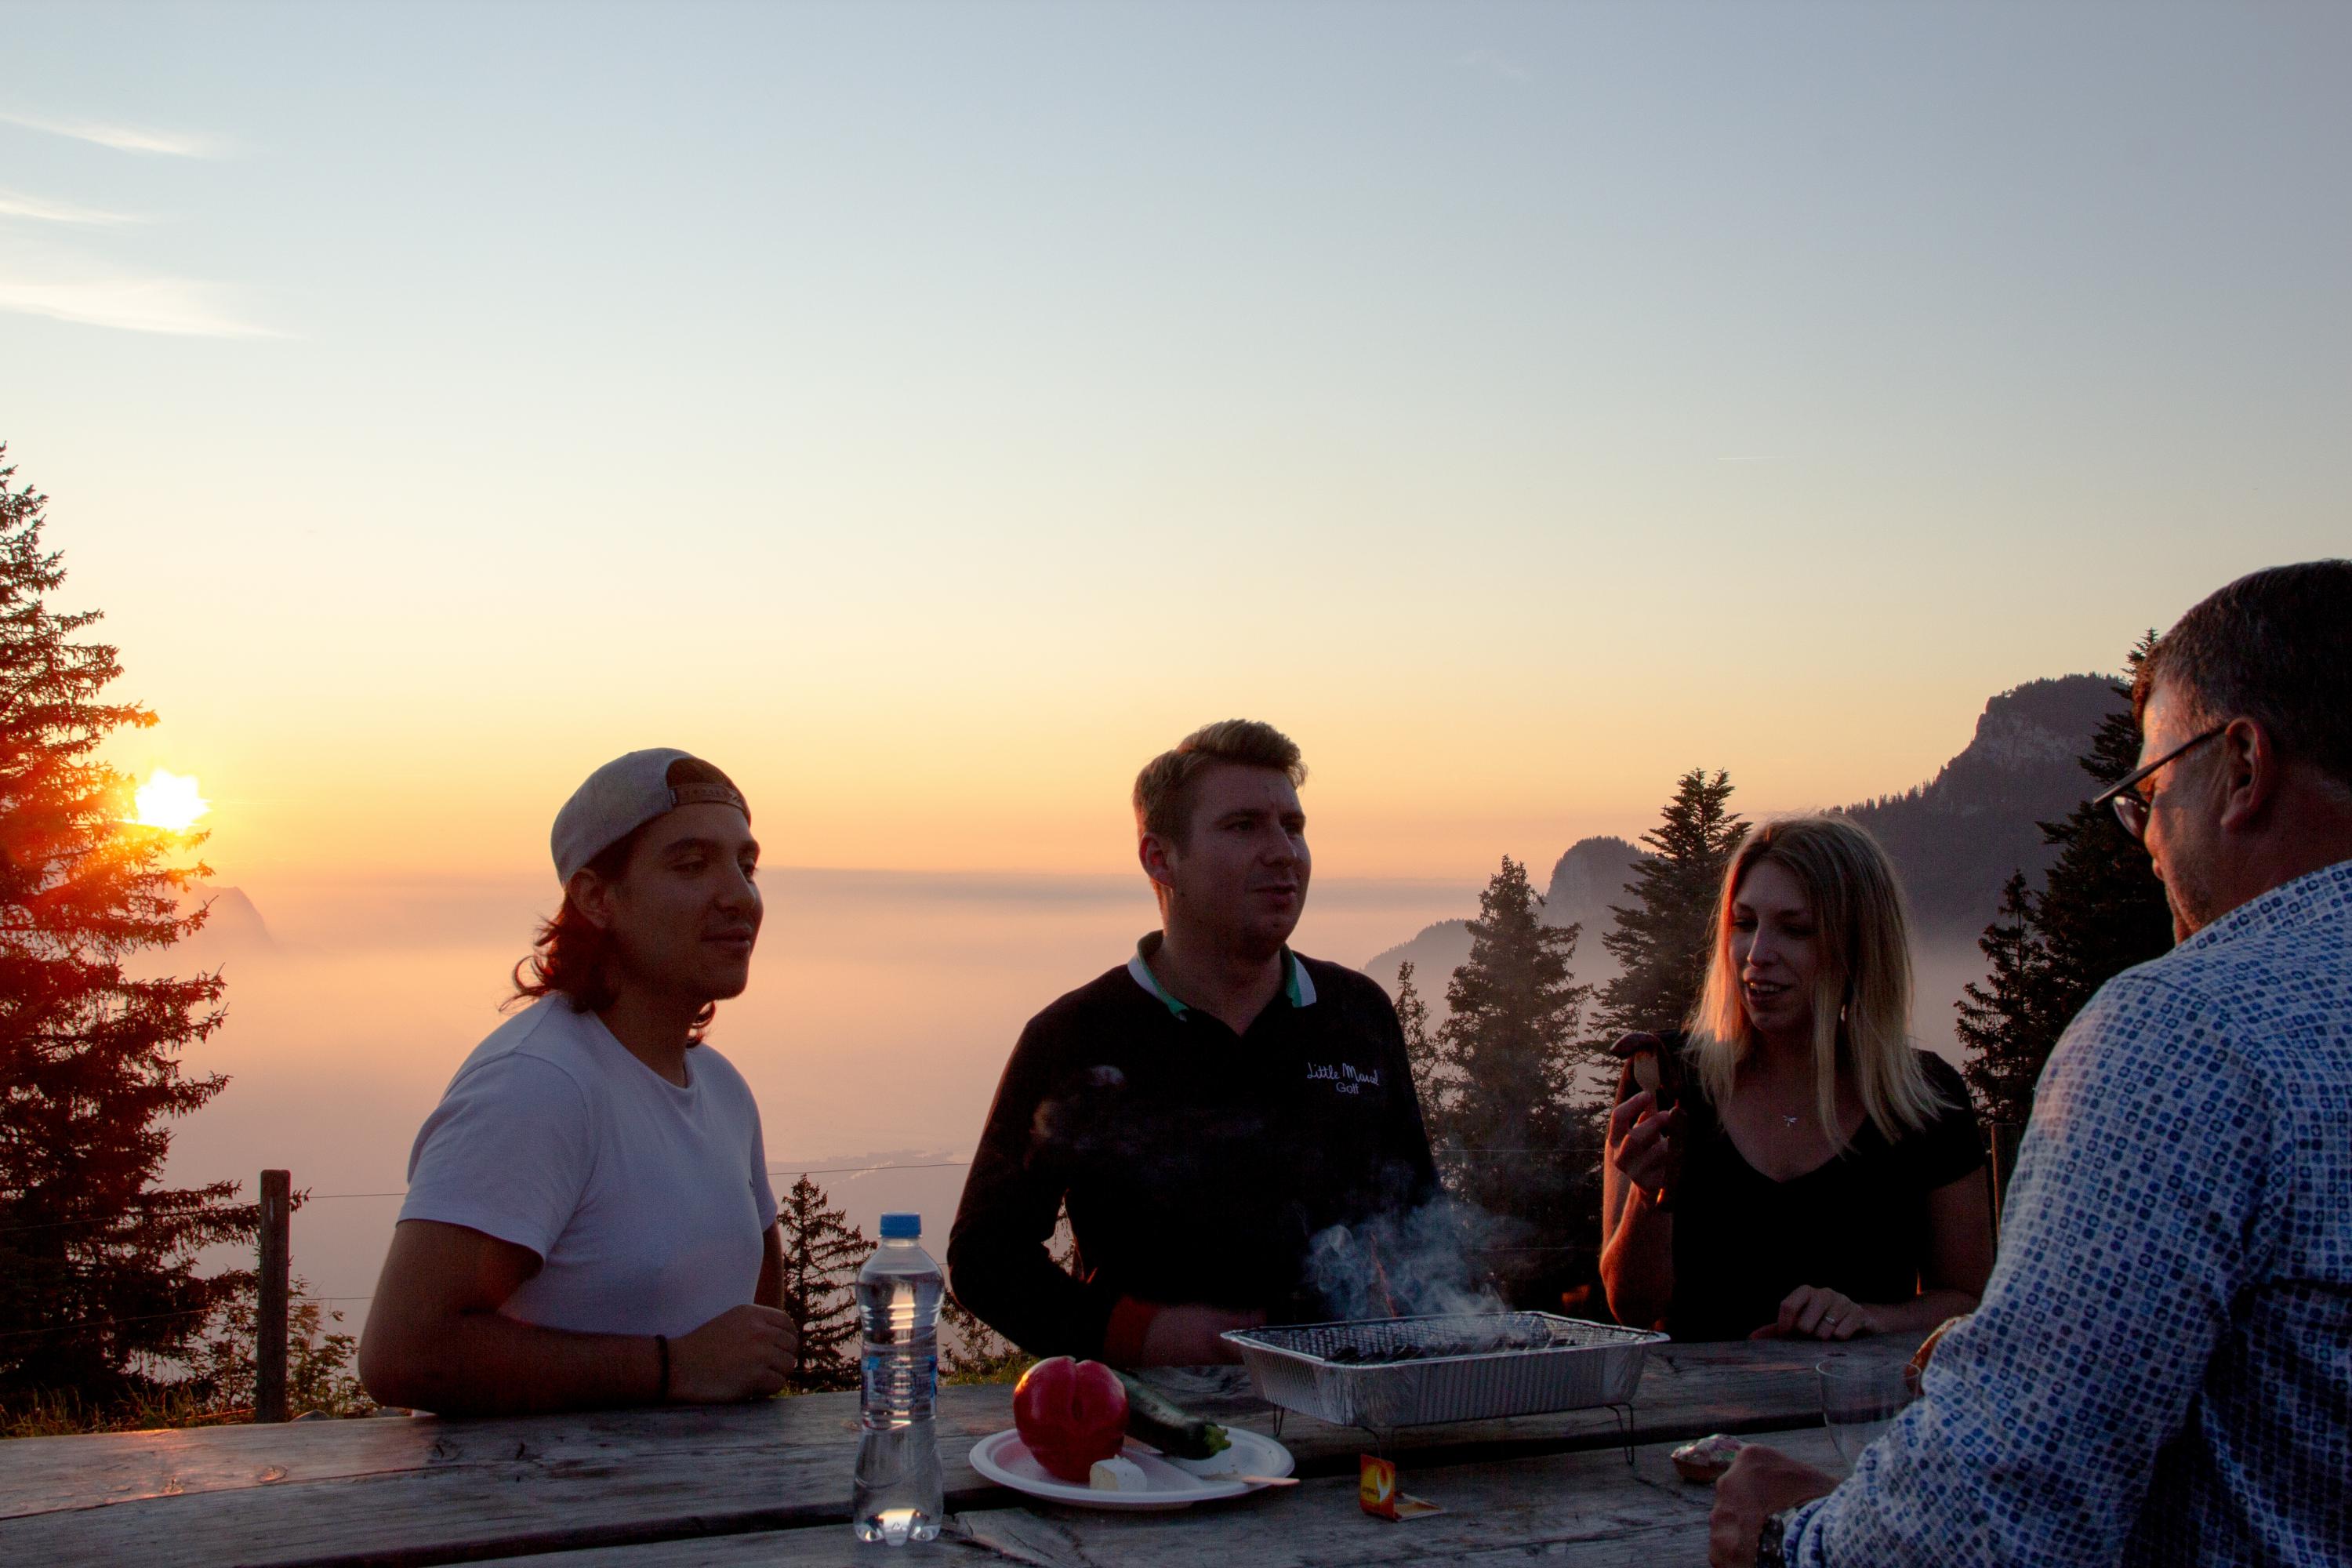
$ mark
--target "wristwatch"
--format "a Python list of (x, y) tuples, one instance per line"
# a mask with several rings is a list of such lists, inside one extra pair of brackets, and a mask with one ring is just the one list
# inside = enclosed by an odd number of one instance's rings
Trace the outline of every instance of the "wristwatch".
[(1788, 1527), (1796, 1510), (1792, 1508), (1769, 1516), (1761, 1528), (1755, 1562), (1758, 1568), (1787, 1568), (1785, 1551), (1785, 1539)]

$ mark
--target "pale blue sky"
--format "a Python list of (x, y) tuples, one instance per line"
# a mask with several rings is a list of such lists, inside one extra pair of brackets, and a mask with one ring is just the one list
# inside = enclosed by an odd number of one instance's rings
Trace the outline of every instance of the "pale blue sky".
[(1123, 784), (1141, 757), (1206, 717), (1262, 712), (1307, 742), (1322, 807), (1365, 871), (1444, 875), (1641, 821), (1683, 766), (1728, 764), (1758, 808), (1812, 805), (1915, 784), (1958, 747), (1988, 693), (2036, 675), (2112, 665), (2133, 634), (2250, 567), (2347, 549), (2352, 477), (2352, 12), (2326, 6), (13, 6), (0, 112), (0, 440), (55, 500), (56, 539), (165, 722), (124, 758), (201, 772), (222, 800), (215, 858), (311, 866), (367, 819), (373, 860), (533, 854), (554, 798), (603, 755), (658, 735), (714, 751), (789, 805), (800, 858), (833, 864), (1115, 866)]

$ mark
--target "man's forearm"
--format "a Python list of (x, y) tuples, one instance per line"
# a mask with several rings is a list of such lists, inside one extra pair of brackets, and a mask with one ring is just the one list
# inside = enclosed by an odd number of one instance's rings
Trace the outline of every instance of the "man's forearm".
[(988, 1325), (1024, 1350), (1037, 1355), (1068, 1354), (1091, 1358), (1102, 1355), (1104, 1332), (1116, 1300), (1098, 1295), (1051, 1262), (1040, 1246), (1034, 1261), (1024, 1258), (1019, 1266), (979, 1271), (969, 1268), (955, 1278), (959, 1299)]
[(467, 1312), (444, 1321), (392, 1356), (394, 1365), (374, 1369), (368, 1386), (383, 1402), (451, 1415), (525, 1414), (655, 1403), (661, 1388), (661, 1352), (653, 1337), (572, 1332), (526, 1324), (495, 1312)]
[(1046, 1243), (1016, 1214), (998, 1214), (969, 1205), (951, 1235), (948, 1253), (949, 1278), (957, 1299), (994, 1331), (1032, 1354), (1099, 1356), (1105, 1324), (1116, 1300), (1116, 1293), (1090, 1289), (1054, 1261)]

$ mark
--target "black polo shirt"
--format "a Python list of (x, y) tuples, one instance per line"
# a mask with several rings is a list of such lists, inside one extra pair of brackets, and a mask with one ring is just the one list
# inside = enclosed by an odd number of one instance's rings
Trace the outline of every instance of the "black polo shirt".
[[(1305, 1276), (1307, 1239), (1325, 1228), (1414, 1206), (1436, 1194), (1436, 1178), (1395, 1011), (1378, 984), (1353, 970), (1285, 952), (1285, 987), (1243, 1034), (1167, 994), (1144, 961), (1161, 939), (1152, 932), (1129, 962), (1050, 1005), (1025, 1027), (1001, 1079), (950, 1236), (947, 1258), (958, 1299), (1000, 1332), (1032, 1353), (1099, 1356), (1109, 1315), (1123, 1297), (1147, 1303), (1196, 1302), (1265, 1311), (1274, 1321), (1313, 1321), (1331, 1314)], [(1076, 1277), (1053, 1263), (1047, 1247), (1066, 1205), (1077, 1245)]]

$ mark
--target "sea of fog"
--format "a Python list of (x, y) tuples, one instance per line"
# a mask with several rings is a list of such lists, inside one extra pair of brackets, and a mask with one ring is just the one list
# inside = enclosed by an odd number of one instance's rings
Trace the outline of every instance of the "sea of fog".
[[(1122, 962), (1157, 914), (1139, 878), (1024, 878), (787, 869), (767, 874), (768, 912), (747, 994), (722, 1006), (709, 1038), (744, 1074), (758, 1099), (778, 1190), (806, 1170), (869, 1236), (884, 1210), (914, 1209), (939, 1251), (1000, 1068), (1024, 1021), (1054, 997)], [(252, 1185), (260, 1168), (285, 1167), (313, 1197), (293, 1218), (293, 1271), (355, 1326), (362, 1321), (397, 1210), (413, 1135), (463, 1058), (499, 1022), (510, 973), (549, 895), (537, 882), (410, 881), (247, 887), (260, 922), (227, 921), (173, 958), (173, 968), (219, 965), (227, 981), (227, 1023), (186, 1058), (188, 1070), (226, 1072), (230, 1085), (206, 1108), (174, 1124), (166, 1179), (176, 1185), (228, 1178)], [(1435, 921), (1475, 913), (1475, 885), (1318, 879), (1297, 942), (1302, 952), (1357, 965)], [(1950, 1001), (1982, 967), (1972, 950), (1921, 954), (1921, 1040), (1950, 1053)]]

